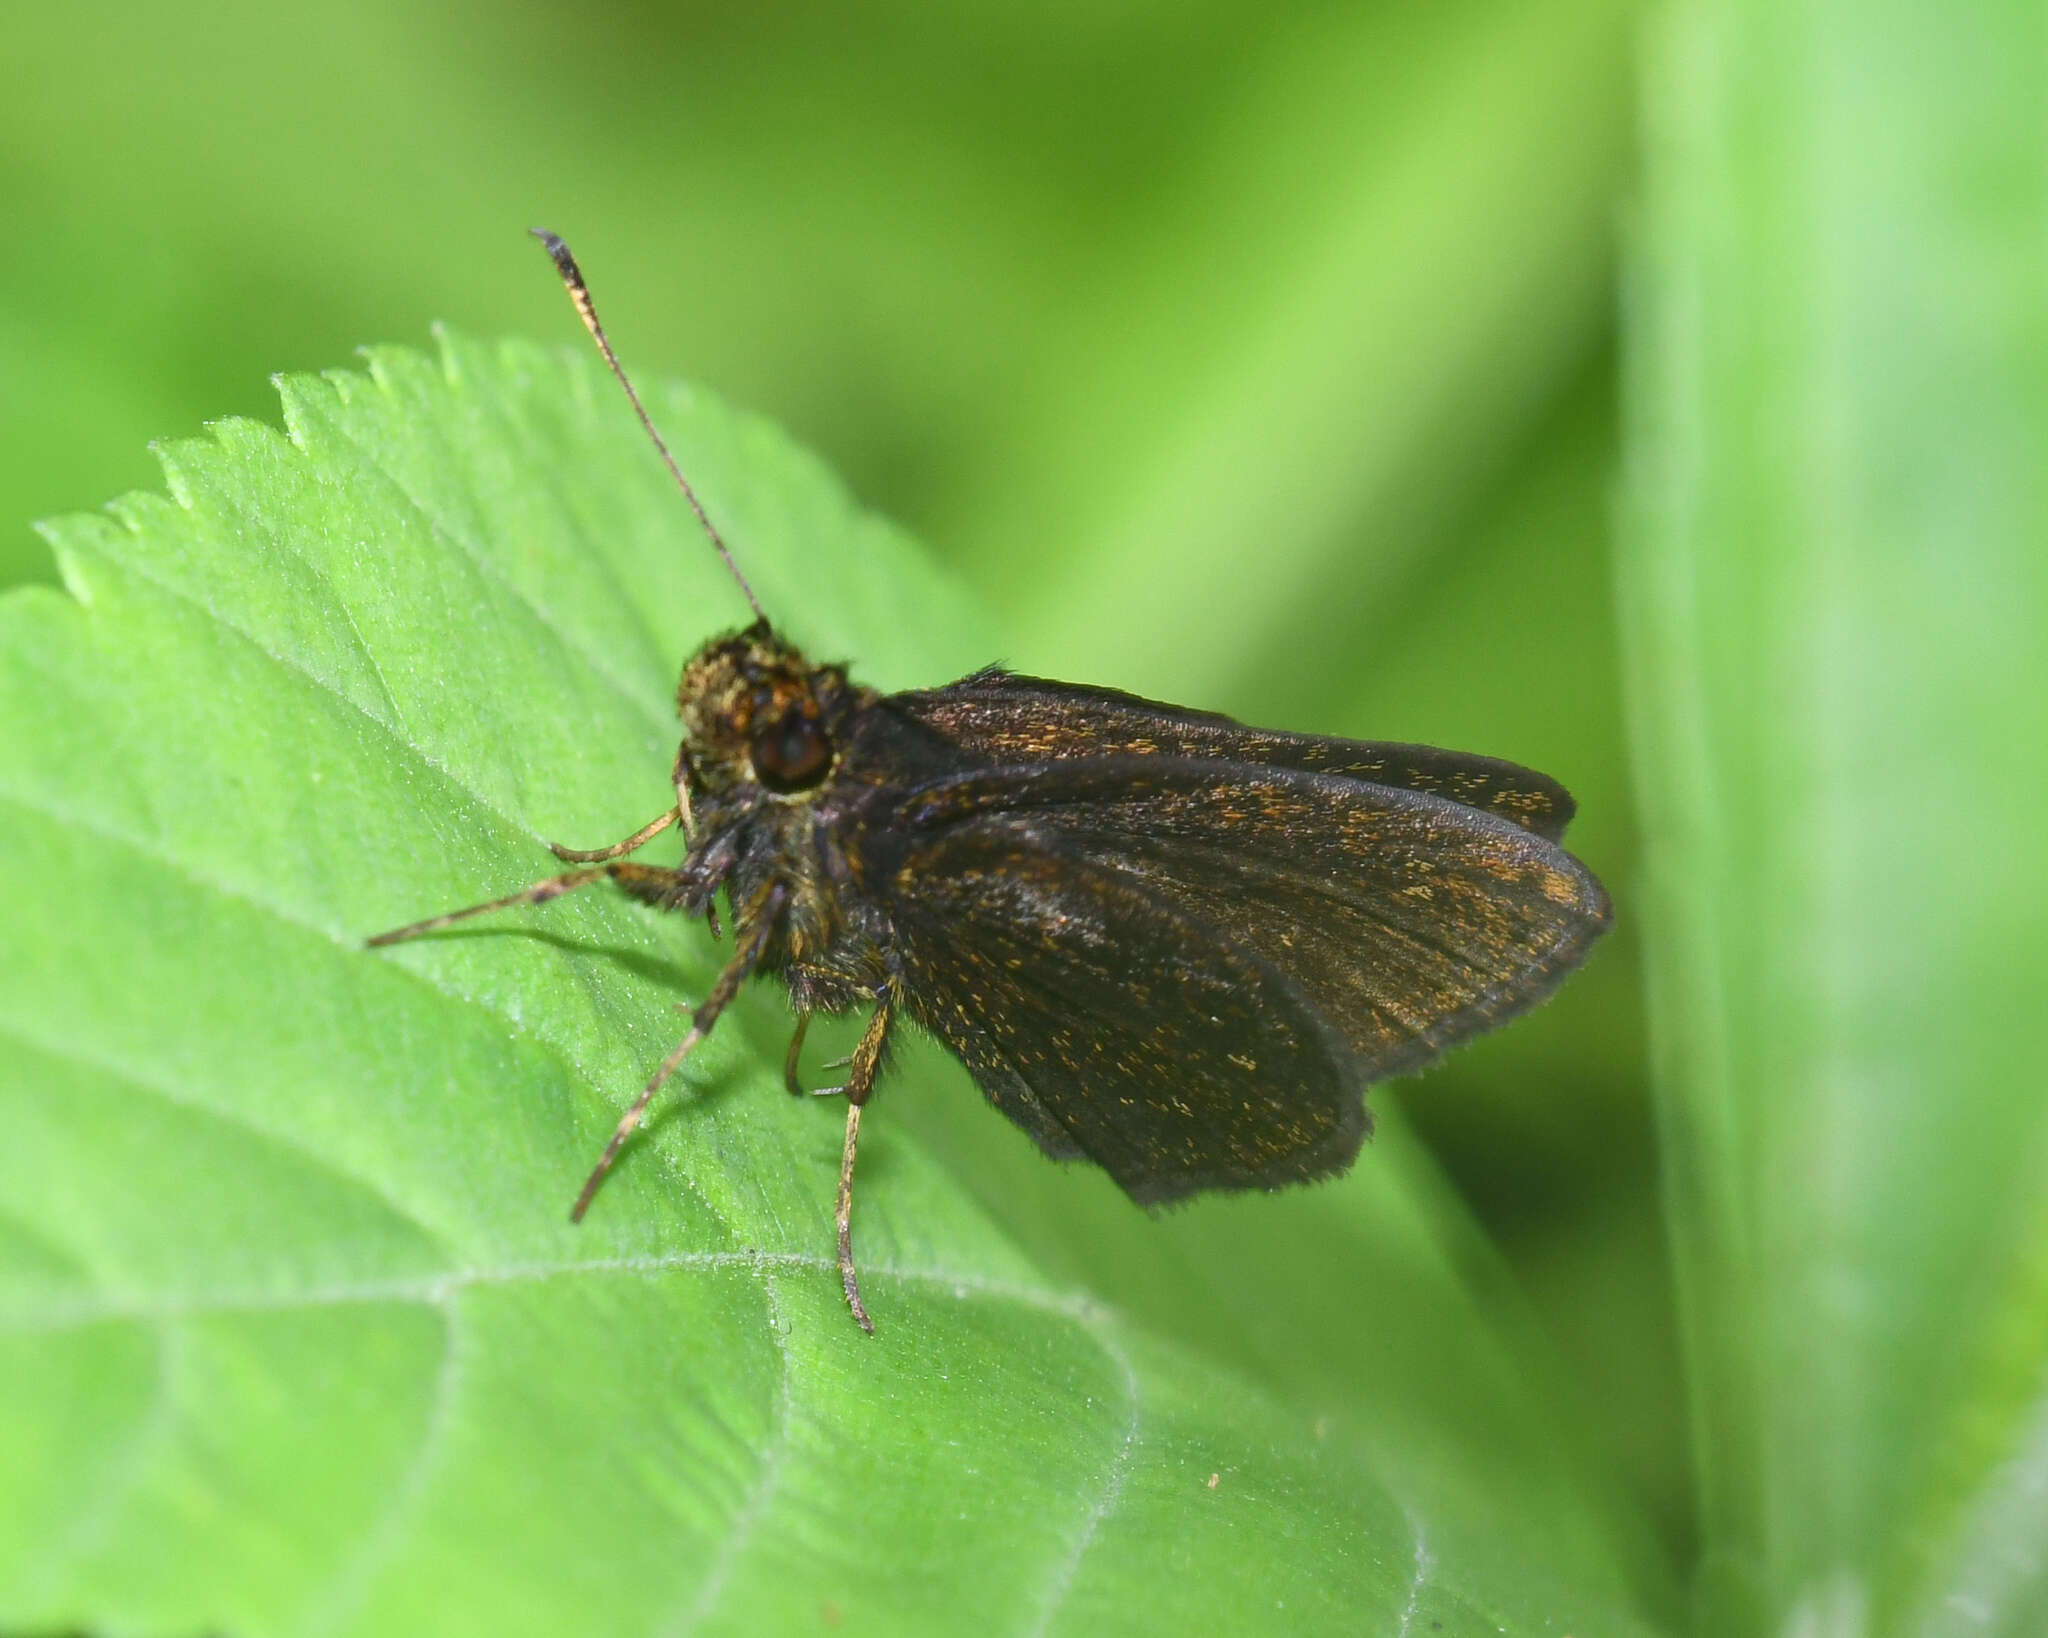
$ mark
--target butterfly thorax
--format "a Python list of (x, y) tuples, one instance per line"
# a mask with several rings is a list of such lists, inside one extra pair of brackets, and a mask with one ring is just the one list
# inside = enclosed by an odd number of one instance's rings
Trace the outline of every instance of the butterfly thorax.
[(834, 857), (833, 818), (850, 796), (840, 777), (858, 711), (876, 701), (874, 692), (850, 684), (843, 667), (814, 665), (763, 622), (709, 642), (686, 664), (677, 693), (684, 734), (677, 772), (689, 800), (692, 827), (691, 872), (709, 889), (722, 884), (740, 932), (772, 901), (777, 923), (759, 968), (785, 977), (799, 1006), (832, 1011), (869, 999), (887, 976), (882, 947), (885, 931), (863, 905), (847, 902), (845, 865)]

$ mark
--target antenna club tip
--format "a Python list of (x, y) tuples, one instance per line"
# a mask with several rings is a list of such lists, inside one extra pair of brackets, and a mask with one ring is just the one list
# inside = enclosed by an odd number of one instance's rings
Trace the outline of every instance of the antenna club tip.
[(580, 282), (581, 276), (574, 258), (565, 242), (556, 234), (545, 228), (536, 227), (529, 229), (529, 234), (541, 242), (563, 274)]

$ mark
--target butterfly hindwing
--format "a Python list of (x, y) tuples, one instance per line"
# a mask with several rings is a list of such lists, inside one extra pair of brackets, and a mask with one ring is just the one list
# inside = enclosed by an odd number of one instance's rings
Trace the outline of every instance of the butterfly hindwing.
[(1056, 1157), (1087, 1156), (1141, 1203), (1154, 1205), (1206, 1189), (1271, 1186), (1329, 1175), (1350, 1164), (1367, 1130), (1360, 1072), (1342, 1035), (1276, 966), (1116, 870), (1090, 861), (1016, 815), (992, 814), (932, 827), (885, 826), (854, 849), (864, 885), (890, 915), (911, 1014), (961, 1056), (991, 1101)]

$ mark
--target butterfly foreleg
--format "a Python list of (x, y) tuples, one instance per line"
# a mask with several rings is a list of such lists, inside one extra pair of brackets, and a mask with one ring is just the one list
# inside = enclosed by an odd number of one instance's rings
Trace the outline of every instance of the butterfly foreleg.
[(636, 1101), (623, 1116), (572, 1207), (571, 1221), (580, 1221), (627, 1138), (639, 1124), (652, 1097), (713, 1026), (767, 950), (787, 902), (787, 890), (780, 881), (771, 881), (757, 896), (739, 922), (739, 947), (692, 1016), (692, 1027), (656, 1069)]
[(636, 850), (683, 816), (681, 809), (677, 806), (623, 840), (600, 849), (586, 850), (570, 849), (559, 843), (548, 843), (550, 850), (563, 861), (574, 863), (594, 863), (618, 858)]
[[(437, 931), (476, 916), (512, 908), (541, 905), (600, 879), (611, 879), (632, 896), (651, 903), (664, 903), (664, 897), (684, 885), (678, 871), (633, 864), (612, 863), (593, 865), (546, 878), (522, 890), (500, 898), (438, 915), (366, 939), (369, 947), (383, 947)], [(601, 857), (602, 850), (584, 857)]]

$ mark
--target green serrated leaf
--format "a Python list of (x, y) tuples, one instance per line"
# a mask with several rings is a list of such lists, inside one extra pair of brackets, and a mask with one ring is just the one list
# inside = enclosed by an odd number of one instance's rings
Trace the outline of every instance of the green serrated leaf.
[[(1622, 1539), (1544, 1427), (1543, 1400), (1467, 1289), (1425, 1166), (1403, 1147), (1257, 1245), (1329, 1289), (1320, 1370), (1337, 1414), (1292, 1405), (1049, 1275), (1044, 1223), (1058, 1203), (978, 1203), (931, 1108), (974, 1095), (935, 1054), (916, 1055), (869, 1124), (857, 1227), (876, 1338), (845, 1315), (829, 1255), (839, 1113), (776, 1089), (786, 1010), (760, 985), (729, 1013), (578, 1230), (564, 1209), (593, 1154), (718, 961), (701, 929), (597, 893), (383, 953), (362, 935), (547, 873), (540, 837), (608, 842), (664, 808), (679, 657), (744, 611), (601, 375), (582, 359), (447, 340), (440, 360), (379, 351), (368, 372), (283, 382), (289, 438), (244, 422), (162, 452), (171, 492), (50, 528), (70, 596), (32, 587), (0, 601), (0, 1044), (0, 1625), (266, 1634), (785, 1630), (1638, 1632)], [(655, 408), (766, 601), (813, 650), (853, 657), (883, 687), (944, 680), (990, 657), (989, 629), (957, 590), (771, 428), (677, 389)], [(1163, 1225), (1095, 1201), (1104, 1260), (1142, 1263)], [(1218, 1275), (1166, 1259), (1148, 1277), (1203, 1292)]]

